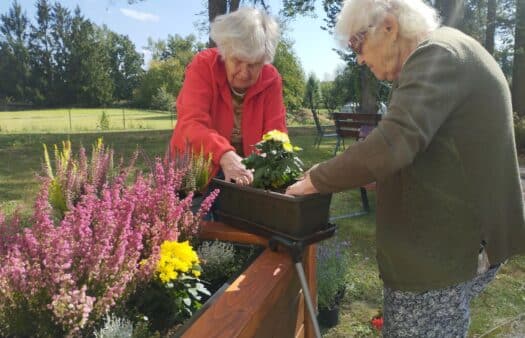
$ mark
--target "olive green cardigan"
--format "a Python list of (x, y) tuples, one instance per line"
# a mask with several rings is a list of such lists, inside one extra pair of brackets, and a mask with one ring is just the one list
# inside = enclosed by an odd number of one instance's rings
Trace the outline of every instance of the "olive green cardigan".
[(490, 264), (500, 263), (512, 255), (525, 252), (525, 221), (514, 137), (511, 98), (507, 82), (497, 63), (477, 41), (452, 28), (440, 28), (416, 48), (406, 61), (398, 80), (393, 86), (387, 113), (374, 131), (363, 141), (350, 146), (344, 153), (313, 168), (310, 173), (313, 185), (321, 192), (335, 192), (357, 187), (377, 180), (377, 258), (381, 276), (386, 286), (399, 290), (418, 291), (442, 288), (471, 279), (475, 276), (480, 242), (485, 241)]

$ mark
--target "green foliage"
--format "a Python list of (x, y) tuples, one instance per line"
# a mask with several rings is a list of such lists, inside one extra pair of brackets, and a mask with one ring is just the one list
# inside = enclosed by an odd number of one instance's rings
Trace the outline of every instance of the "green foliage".
[(176, 97), (181, 88), (184, 72), (184, 67), (178, 59), (171, 58), (166, 60), (160, 61), (152, 60), (148, 69), (144, 76), (142, 81), (139, 87), (135, 93), (134, 98), (137, 104), (143, 107), (152, 107), (153, 97), (158, 94), (159, 88), (164, 87), (166, 92), (173, 97)]
[(179, 242), (167, 240), (160, 246), (160, 256), (156, 266), (155, 277), (137, 289), (137, 291), (130, 299), (128, 308), (139, 315), (148, 317), (153, 330), (164, 331), (172, 327), (177, 323), (181, 323), (202, 306), (203, 295), (210, 297), (210, 293), (201, 282), (199, 277), (201, 270), (197, 254), (188, 242)]
[(289, 140), (288, 135), (277, 130), (273, 130), (265, 134), (260, 142), (255, 145), (256, 152), (241, 161), (247, 168), (254, 170), (254, 179), (252, 185), (257, 188), (271, 189), (276, 190), (284, 188), (296, 181), (303, 174), (303, 163), (298, 156), (296, 152), (302, 150), (300, 147), (293, 147)]
[(137, 153), (134, 154), (129, 167), (125, 168), (122, 165), (117, 168), (114, 167), (113, 154), (115, 153), (111, 147), (105, 147), (101, 137), (92, 146), (92, 151), (91, 158), (88, 158), (84, 148), (80, 147), (78, 155), (74, 155), (71, 145), (71, 141), (62, 141), (62, 150), (55, 143), (54, 148), (54, 169), (51, 161), (48, 150), (44, 143), (44, 154), (46, 175), (51, 181), (51, 185), (49, 191), (49, 202), (60, 218), (77, 203), (81, 195), (86, 184), (91, 184), (96, 191), (100, 191), (105, 183), (112, 179), (117, 173), (122, 171), (129, 172), (133, 169)]
[(156, 110), (167, 111), (171, 111), (173, 108), (174, 99), (173, 95), (168, 92), (165, 86), (160, 86), (162, 87), (158, 88), (157, 93), (152, 97), (151, 108)]
[(312, 110), (317, 110), (321, 102), (321, 98), (320, 83), (314, 73), (311, 73), (308, 78), (306, 85), (304, 96), (304, 100), (303, 102), (305, 106)]
[(273, 64), (282, 76), (283, 86), (283, 98), (288, 114), (293, 114), (299, 110), (302, 106), (302, 99), (305, 85), (304, 74), (298, 58), (293, 49), (293, 44), (286, 40), (281, 40), (278, 45), (276, 51)]
[(349, 254), (348, 250), (349, 244), (345, 242), (336, 239), (332, 239), (323, 242), (319, 245), (317, 255), (317, 283), (318, 303), (320, 308), (332, 309), (338, 306), (344, 295), (346, 284), (346, 274), (348, 270)]
[(100, 116), (98, 123), (97, 128), (101, 130), (109, 130), (110, 128), (110, 120), (109, 115), (105, 112), (107, 111), (102, 111), (102, 113)]
[(166, 41), (162, 40), (155, 41), (149, 37), (148, 41), (148, 45), (147, 49), (152, 53), (153, 60), (160, 61), (165, 61), (172, 58), (177, 59), (184, 68), (189, 64), (194, 55), (205, 48), (204, 44), (197, 41), (197, 39), (192, 33), (185, 38), (184, 38), (177, 34), (173, 35), (175, 36), (169, 35)]
[(201, 263), (203, 271), (201, 278), (211, 283), (212, 285), (221, 280), (226, 276), (230, 276), (236, 269), (235, 260), (235, 249), (233, 244), (216, 240), (212, 242), (208, 241), (202, 243), (198, 249), (198, 255), (202, 263)]
[(209, 183), (212, 169), (212, 155), (210, 152), (206, 157), (202, 145), (200, 151), (196, 151), (188, 142), (186, 145), (185, 151), (181, 152), (175, 152), (175, 155), (173, 159), (177, 168), (187, 168), (184, 175), (181, 187), (181, 192), (188, 193), (192, 191), (199, 192), (203, 192), (205, 188)]

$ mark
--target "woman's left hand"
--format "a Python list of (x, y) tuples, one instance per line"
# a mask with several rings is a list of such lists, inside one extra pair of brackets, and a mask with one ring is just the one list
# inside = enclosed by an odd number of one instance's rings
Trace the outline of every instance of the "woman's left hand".
[(289, 195), (304, 195), (311, 194), (319, 192), (318, 191), (313, 185), (311, 181), (310, 177), (311, 176), (307, 173), (306, 172), (302, 179), (290, 186), (286, 189), (286, 194)]

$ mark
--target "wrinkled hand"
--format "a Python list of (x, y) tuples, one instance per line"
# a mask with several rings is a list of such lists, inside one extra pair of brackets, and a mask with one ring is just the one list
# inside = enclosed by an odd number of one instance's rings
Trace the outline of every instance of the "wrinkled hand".
[(238, 154), (233, 151), (228, 151), (222, 155), (219, 163), (225, 176), (225, 181), (229, 183), (232, 179), (236, 184), (245, 185), (250, 185), (253, 181), (253, 175), (252, 171), (247, 169), (241, 162), (242, 158)]
[(309, 173), (308, 172), (304, 174), (303, 178), (298, 181), (286, 189), (286, 194), (289, 195), (304, 195), (311, 194), (319, 192), (318, 191), (313, 185), (311, 181)]

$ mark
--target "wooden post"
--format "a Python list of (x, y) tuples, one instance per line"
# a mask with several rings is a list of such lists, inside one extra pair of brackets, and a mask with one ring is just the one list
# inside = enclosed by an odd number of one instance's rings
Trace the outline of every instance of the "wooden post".
[[(311, 294), (314, 309), (317, 309), (317, 294), (316, 271), (316, 258), (317, 246), (316, 244), (312, 244), (305, 249), (303, 261), (305, 272), (305, 276), (307, 280), (310, 294)], [(315, 338), (315, 333), (313, 324), (309, 315), (308, 314), (308, 310), (305, 302), (304, 306), (305, 320), (305, 338)]]

